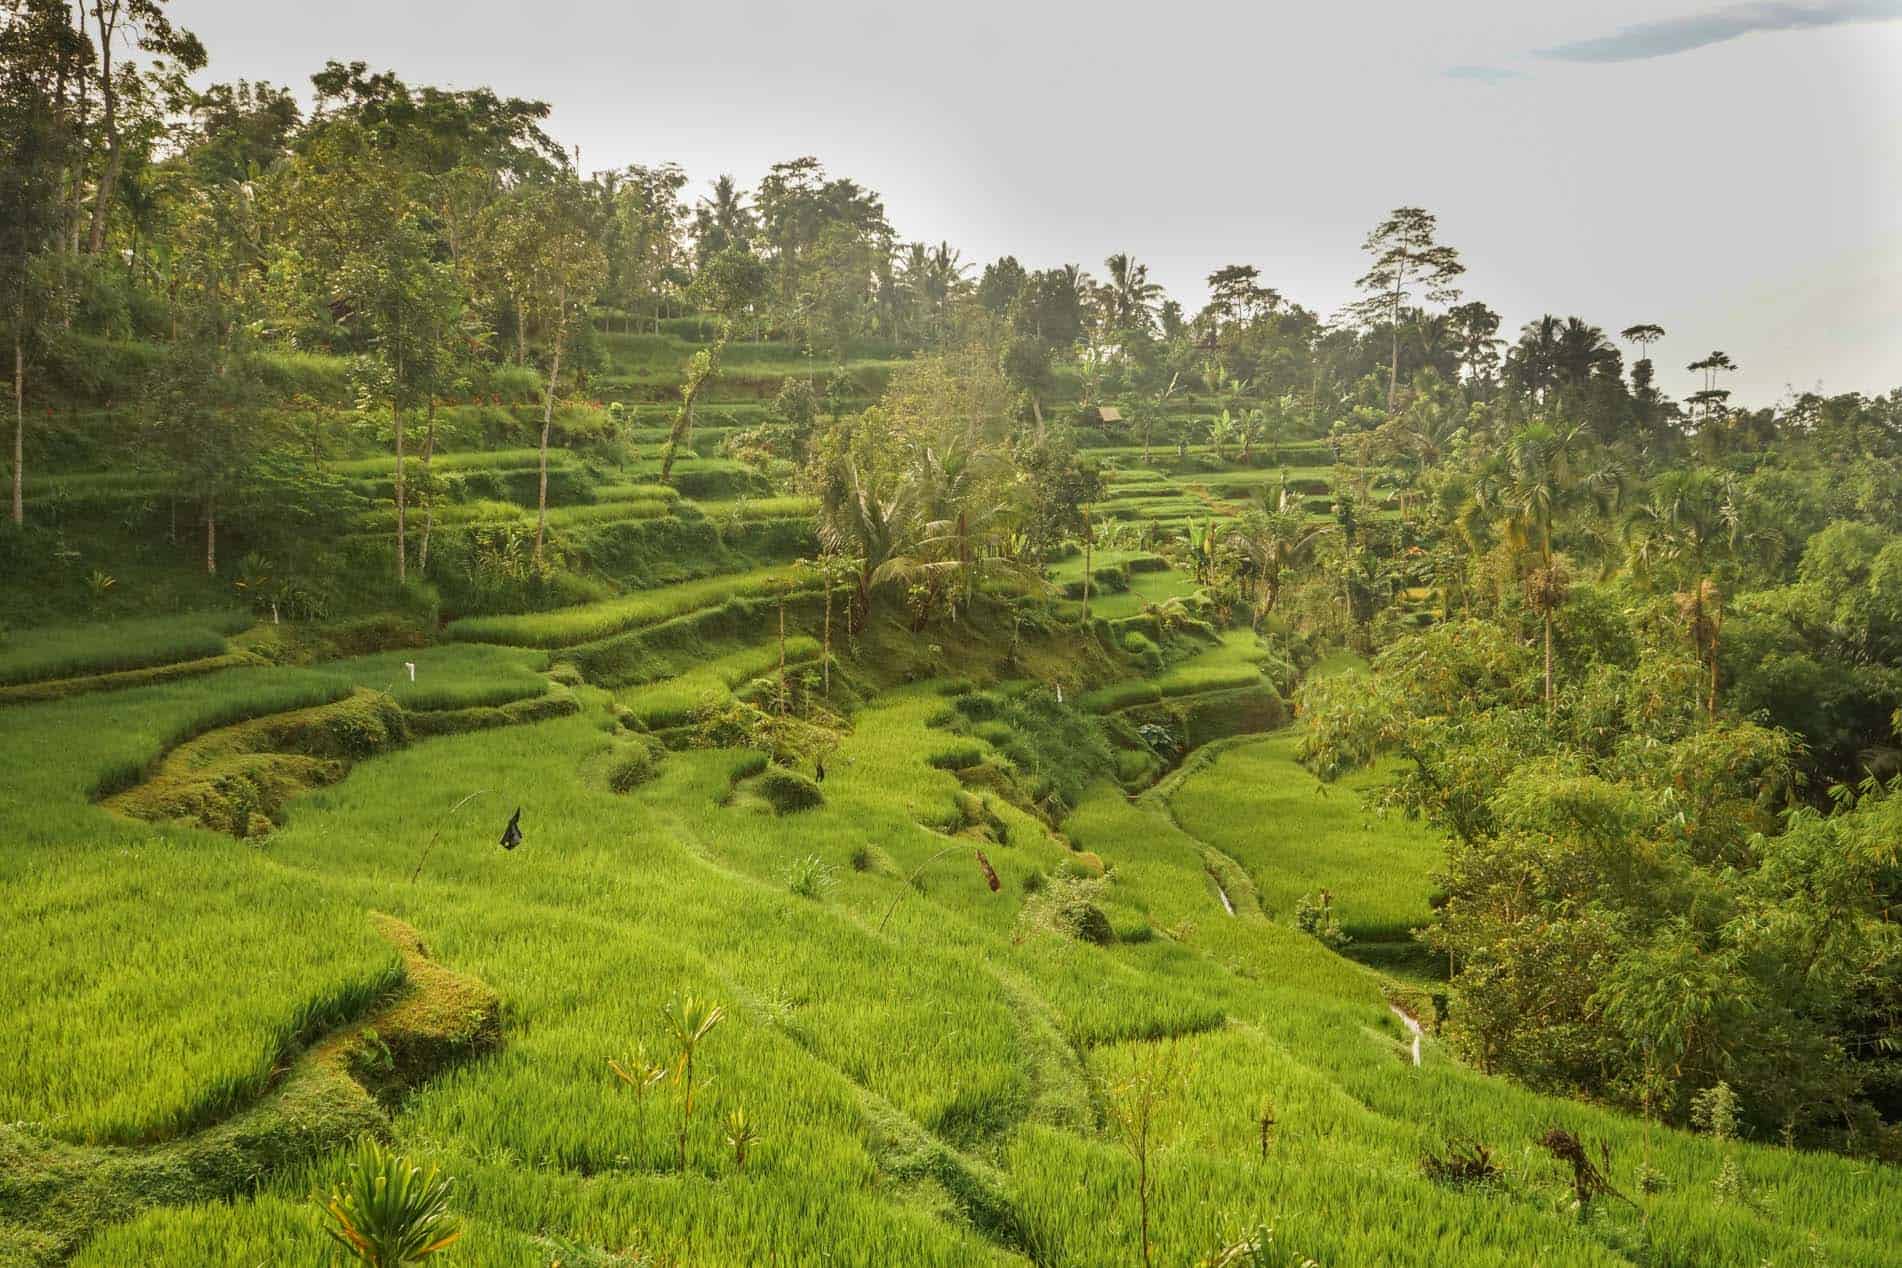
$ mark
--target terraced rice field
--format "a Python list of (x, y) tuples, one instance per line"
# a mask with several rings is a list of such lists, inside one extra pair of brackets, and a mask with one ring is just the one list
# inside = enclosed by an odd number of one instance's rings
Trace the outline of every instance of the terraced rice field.
[[(889, 610), (855, 635), (831, 628), (833, 697), (814, 683), (826, 634), (815, 576), (783, 555), (669, 560), (674, 576), (568, 608), (463, 616), (431, 645), (284, 665), (250, 613), (132, 620), (7, 637), (0, 659), (0, 898), (35, 950), (0, 958), (1, 1050), (17, 1055), (0, 1085), (0, 1263), (243, 1267), (320, 1259), (317, 1205), (347, 1142), (368, 1125), (452, 1175), (467, 1234), (443, 1262), (480, 1266), (775, 1263), (1124, 1265), (1137, 1259), (1137, 1166), (1114, 1138), (1118, 1082), (1168, 1049), (1175, 1063), (1153, 1161), (1156, 1262), (1190, 1265), (1271, 1227), (1274, 1262), (1353, 1264), (1894, 1264), (1902, 1178), (1856, 1162), (1694, 1138), (1485, 1078), (1425, 1038), (1418, 1066), (1393, 1001), (1420, 1014), (1435, 981), (1405, 938), (1427, 915), (1438, 845), (1421, 829), (1370, 814), (1352, 781), (1323, 790), (1292, 761), (1292, 732), (1224, 739), (1288, 720), (1250, 632), (1163, 629), (1152, 608), (1196, 593), (1192, 579), (1135, 543), (1093, 551), (1091, 612), (1109, 647), (1080, 631), (1082, 555), (1056, 561), (1048, 617), (1017, 640), (979, 611), (917, 637)], [(669, 488), (651, 451), (621, 466), (559, 454), (554, 526), (739, 532), (810, 519), (811, 500), (773, 494), (750, 469), (718, 457), (684, 457)], [(1236, 514), (1282, 473), (1124, 446), (1092, 451), (1115, 464), (1097, 519), (1151, 531)], [(776, 707), (781, 601), (794, 716), (816, 703), (850, 714), (819, 780), (808, 756), (776, 763), (761, 748), (686, 746), (696, 715), (749, 697)], [(666, 1088), (640, 1095), (609, 1070), (663, 1052), (662, 1005), (689, 992), (728, 1009), (702, 1053), (709, 1084), (677, 1164), (677, 1103)], [(436, 454), (474, 493), (436, 506), (438, 526), (532, 513), (533, 449)], [(1636, 1200), (1577, 1217), (1564, 1172), (1532, 1141), (1558, 1123), (1608, 1147), (1612, 1178)], [(607, 390), (634, 399), (670, 378), (681, 338), (619, 339)], [(1492, 1144), (1504, 1174), (1489, 1188), (1449, 1189), (1423, 1175), (1421, 1156), (1464, 1138)], [(1299, 900), (1327, 889), (1349, 944), (1337, 952), (1294, 927)], [(1282, 453), (1302, 497), (1325, 498), (1330, 455), (1312, 443)], [(1052, 895), (1082, 894), (1103, 918), (1092, 939), (1051, 932)], [(243, 837), (155, 807), (227, 810), (251, 786), (282, 797), (244, 809)], [(784, 350), (737, 358), (736, 399), (788, 365)], [(738, 1109), (761, 1134), (742, 1170), (720, 1127)], [(388, 466), (377, 458), (331, 468), (378, 497)], [(135, 498), (138, 482), (74, 475), (76, 495)], [(1750, 1203), (1713, 1200), (1726, 1167), (1742, 1177)], [(505, 852), (496, 837), (518, 805), (526, 840)], [(1668, 1179), (1655, 1193), (1636, 1184), (1641, 1159)], [(749, 424), (761, 405), (731, 398), (719, 406)], [(639, 427), (665, 418), (655, 401), (632, 408)]]

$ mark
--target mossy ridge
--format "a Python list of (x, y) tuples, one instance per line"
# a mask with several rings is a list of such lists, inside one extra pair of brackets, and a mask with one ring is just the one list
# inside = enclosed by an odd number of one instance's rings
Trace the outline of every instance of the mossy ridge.
[(371, 923), (396, 949), (401, 964), (372, 1012), (280, 1061), (280, 1073), (257, 1103), (191, 1135), (151, 1146), (88, 1146), (69, 1143), (32, 1124), (0, 1124), (0, 1263), (30, 1265), (62, 1263), (79, 1250), (90, 1235), (150, 1208), (220, 1201), (259, 1190), (272, 1174), (311, 1163), (367, 1132), (382, 1134), (390, 1111), (411, 1091), (448, 1066), (492, 1051), (502, 1043), (499, 996), (485, 984), (432, 961), (417, 930), (393, 917), (372, 913)]
[(148, 821), (191, 825), (251, 840), (267, 835), (279, 822), (286, 805), (299, 794), (340, 781), (355, 762), (421, 738), (536, 722), (577, 712), (580, 704), (568, 689), (551, 686), (545, 693), (500, 704), (438, 710), (406, 710), (384, 692), (359, 687), (338, 701), (252, 719), (207, 731), (175, 746), (136, 785), (101, 798), (101, 804), (113, 813)]
[(0, 687), (0, 706), (58, 700), (78, 695), (158, 684), (215, 672), (224, 669), (266, 665), (271, 663), (252, 653), (239, 651), (149, 667), (16, 684)]
[(104, 798), (102, 804), (115, 813), (147, 821), (185, 823), (246, 838), (267, 834), (286, 803), (298, 793), (341, 780), (353, 761), (405, 742), (409, 736), (405, 712), (388, 695), (359, 687), (340, 701), (249, 720), (212, 730), (177, 745), (160, 759), (155, 771), (136, 786)]

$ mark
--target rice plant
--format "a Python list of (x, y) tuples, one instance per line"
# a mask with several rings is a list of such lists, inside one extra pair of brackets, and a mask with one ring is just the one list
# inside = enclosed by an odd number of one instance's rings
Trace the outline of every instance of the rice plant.
[(787, 890), (797, 897), (815, 901), (822, 900), (838, 886), (837, 870), (814, 853), (798, 859), (788, 866), (785, 875)]

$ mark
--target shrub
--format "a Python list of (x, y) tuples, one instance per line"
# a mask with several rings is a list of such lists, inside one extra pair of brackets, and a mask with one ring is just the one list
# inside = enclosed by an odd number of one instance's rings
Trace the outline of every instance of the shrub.
[(1488, 1147), (1478, 1141), (1464, 1143), (1455, 1141), (1449, 1143), (1440, 1155), (1429, 1153), (1422, 1156), (1421, 1169), (1428, 1179), (1440, 1184), (1456, 1187), (1491, 1184), (1499, 1177), (1499, 1170)]
[(642, 740), (637, 740), (619, 747), (608, 768), (608, 783), (611, 790), (617, 793), (626, 793), (651, 779), (657, 771), (659, 759), (658, 746)]
[(1078, 879), (1102, 878), (1106, 873), (1106, 867), (1099, 855), (1089, 851), (1075, 851), (1060, 864), (1058, 870), (1060, 875)]
[(975, 744), (961, 744), (938, 751), (927, 757), (928, 764), (940, 770), (957, 771), (973, 768), (982, 763), (984, 759), (983, 750)]
[(1050, 933), (1099, 945), (1109, 945), (1115, 941), (1115, 931), (1107, 916), (1095, 903), (1108, 883), (1100, 877), (1078, 877), (1060, 874), (1045, 881), (1042, 888), (1027, 898), (1019, 915), (1016, 937), (1020, 940), (1031, 933)]
[(769, 766), (758, 778), (756, 790), (773, 808), (776, 813), (782, 815), (812, 809), (824, 804), (824, 796), (818, 785), (810, 778), (796, 771), (780, 766)]
[(1294, 915), (1297, 928), (1332, 947), (1345, 946), (1351, 939), (1338, 924), (1333, 906), (1333, 897), (1330, 891), (1322, 889), (1317, 900), (1313, 893), (1303, 894), (1297, 902)]

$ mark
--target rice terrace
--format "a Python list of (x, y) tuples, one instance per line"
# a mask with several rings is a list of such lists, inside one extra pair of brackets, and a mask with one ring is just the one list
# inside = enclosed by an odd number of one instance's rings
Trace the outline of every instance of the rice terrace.
[[(217, 0), (8, 0), (0, 6), (0, 324), (5, 343), (9, 512), (0, 528), (0, 1266), (623, 1268), (701, 1265), (1902, 1266), (1902, 361), (1898, 63), (1902, 8), (1846, 2), (1564, 11), (1475, 0), (1434, 13), (1122, 12), (1117, 6), (657, 13), (644, 6), (237, 6)], [(1818, 175), (1808, 192), (1720, 181), (1775, 112)], [(1222, 60), (1276, 48), (1273, 83)]]

